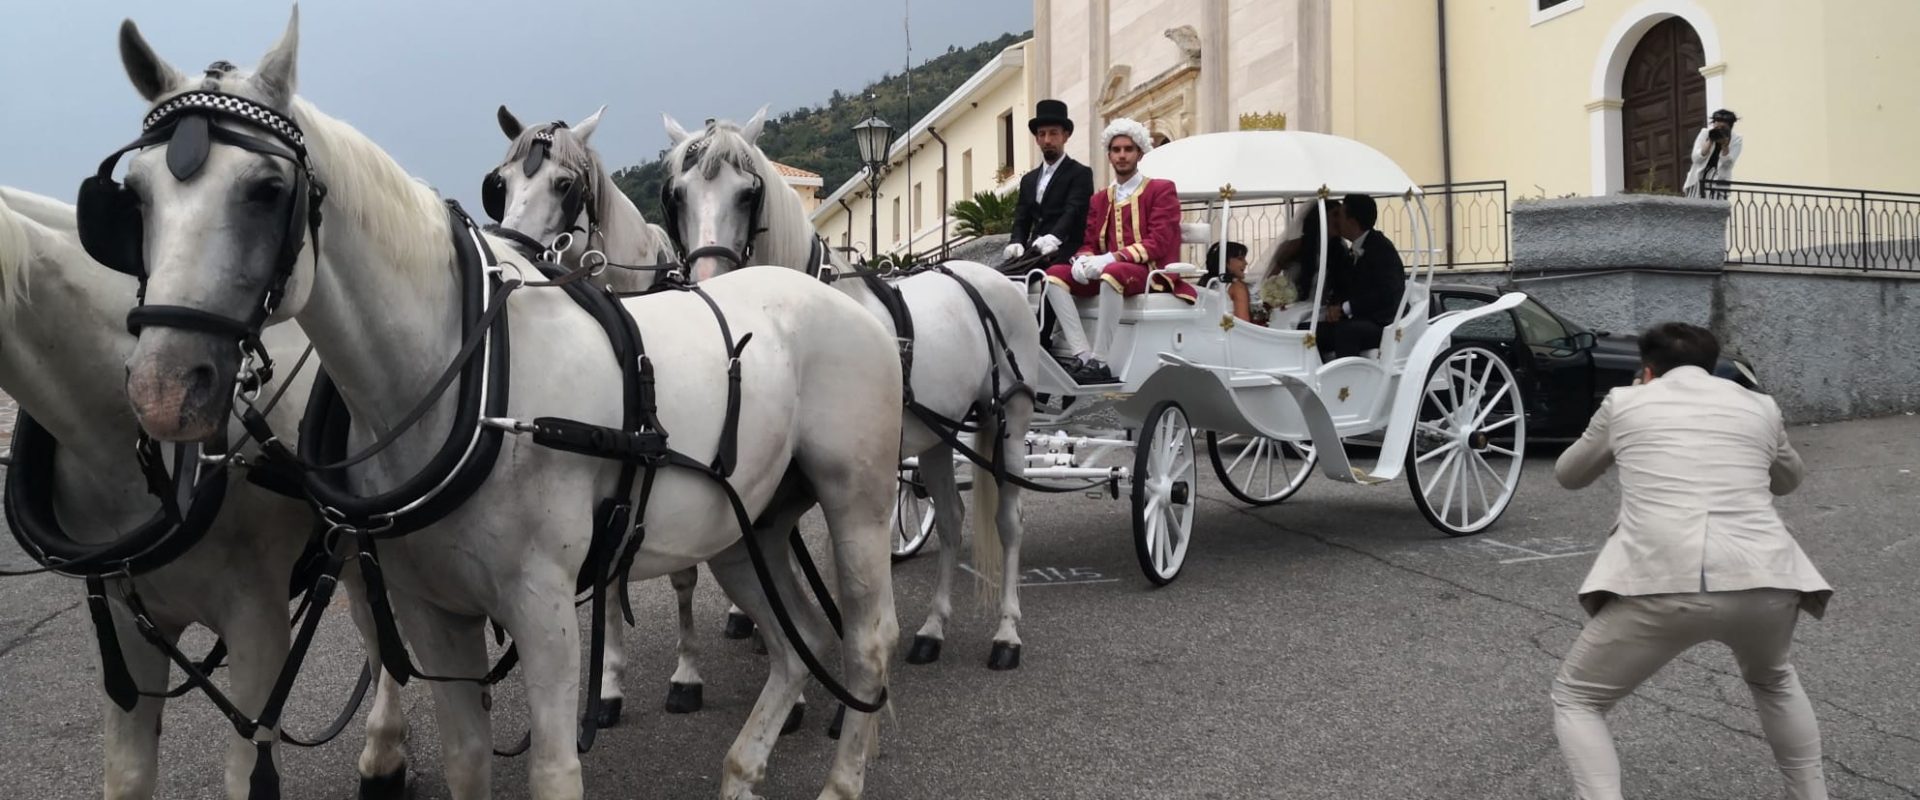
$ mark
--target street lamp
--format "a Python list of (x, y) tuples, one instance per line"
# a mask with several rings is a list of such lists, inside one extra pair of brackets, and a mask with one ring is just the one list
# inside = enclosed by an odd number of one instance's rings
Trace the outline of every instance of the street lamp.
[(866, 167), (869, 190), (871, 229), (869, 264), (878, 258), (878, 190), (881, 180), (881, 170), (885, 165), (892, 132), (891, 126), (876, 116), (871, 116), (853, 127), (853, 131), (861, 160)]

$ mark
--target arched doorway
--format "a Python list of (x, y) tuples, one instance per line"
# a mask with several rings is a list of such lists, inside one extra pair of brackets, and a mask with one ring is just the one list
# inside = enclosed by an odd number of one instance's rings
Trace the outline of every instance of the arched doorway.
[(1707, 115), (1706, 82), (1700, 71), (1706, 62), (1701, 39), (1692, 26), (1678, 16), (1667, 18), (1647, 30), (1626, 61), (1621, 87), (1621, 98), (1623, 186), (1630, 191), (1680, 191), (1690, 162), (1687, 151)]

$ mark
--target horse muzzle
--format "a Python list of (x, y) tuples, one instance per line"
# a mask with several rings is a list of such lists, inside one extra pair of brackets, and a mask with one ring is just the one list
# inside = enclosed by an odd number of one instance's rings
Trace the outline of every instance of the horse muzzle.
[(685, 263), (692, 281), (696, 283), (745, 266), (745, 256), (731, 248), (719, 245), (707, 245), (694, 250), (686, 255)]
[(196, 331), (156, 327), (142, 331), (127, 365), (127, 394), (141, 426), (154, 439), (171, 442), (195, 442), (213, 438), (221, 429), (232, 404), (232, 393), (240, 362), (239, 350), (227, 337)]

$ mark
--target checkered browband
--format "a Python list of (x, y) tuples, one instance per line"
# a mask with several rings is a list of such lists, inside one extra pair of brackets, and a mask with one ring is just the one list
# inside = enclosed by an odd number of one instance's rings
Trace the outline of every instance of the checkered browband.
[(167, 100), (148, 114), (143, 122), (143, 131), (150, 131), (171, 121), (174, 117), (184, 113), (211, 111), (252, 123), (268, 129), (297, 148), (304, 149), (304, 137), (294, 121), (274, 110), (242, 97), (213, 91), (195, 91), (182, 94)]

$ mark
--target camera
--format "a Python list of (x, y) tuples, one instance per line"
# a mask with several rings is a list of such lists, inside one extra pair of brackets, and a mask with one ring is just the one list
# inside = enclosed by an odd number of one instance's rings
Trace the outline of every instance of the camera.
[(1713, 127), (1708, 129), (1708, 136), (1710, 141), (1719, 142), (1723, 142), (1727, 140), (1729, 134), (1728, 129)]

